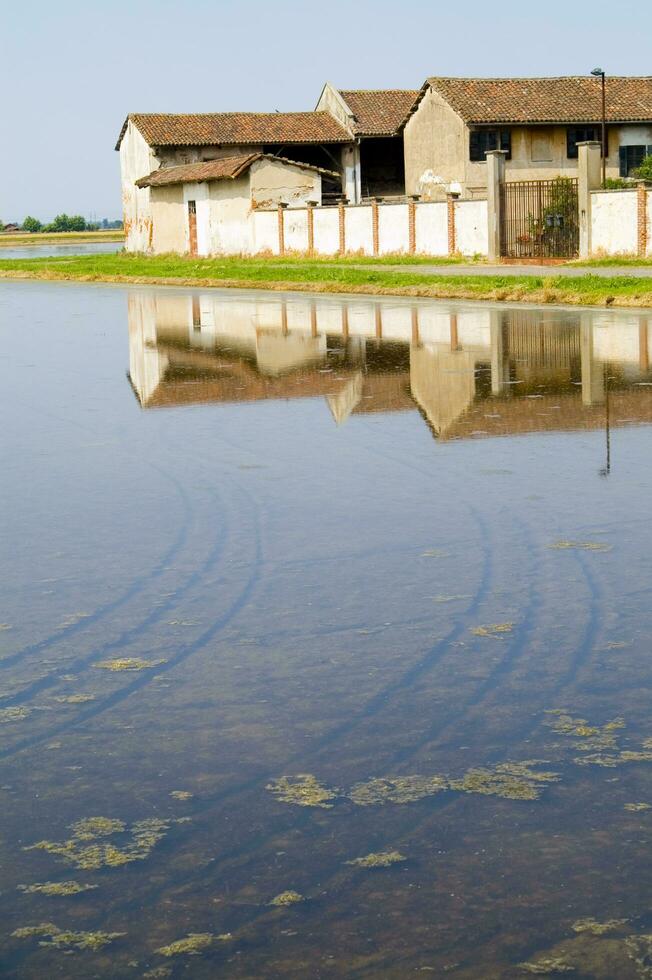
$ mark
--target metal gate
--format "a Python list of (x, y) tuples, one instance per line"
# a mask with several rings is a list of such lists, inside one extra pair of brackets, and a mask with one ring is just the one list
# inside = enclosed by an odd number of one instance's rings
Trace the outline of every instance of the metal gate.
[(501, 256), (509, 258), (573, 258), (579, 254), (578, 184), (575, 178), (558, 178), (553, 180), (504, 182), (500, 184), (501, 227)]

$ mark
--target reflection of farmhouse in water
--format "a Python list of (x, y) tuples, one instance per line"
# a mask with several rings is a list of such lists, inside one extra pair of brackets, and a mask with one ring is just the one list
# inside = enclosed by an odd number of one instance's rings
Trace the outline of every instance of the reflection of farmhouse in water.
[(129, 299), (130, 381), (143, 408), (209, 403), (249, 402), (268, 399), (324, 398), (338, 424), (359, 413), (419, 410), (437, 438), (448, 439), (604, 427), (607, 400), (611, 426), (652, 421), (649, 319), (634, 313), (455, 307), (446, 303), (420, 300), (285, 296), (215, 292), (203, 294), (131, 293)]

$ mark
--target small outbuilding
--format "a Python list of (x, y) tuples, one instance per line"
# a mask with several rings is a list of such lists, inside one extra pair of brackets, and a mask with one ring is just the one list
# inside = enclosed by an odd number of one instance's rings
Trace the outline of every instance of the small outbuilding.
[(253, 227), (249, 219), (252, 211), (258, 208), (269, 209), (281, 204), (291, 208), (322, 203), (322, 177), (339, 177), (336, 173), (319, 167), (260, 152), (251, 152), (202, 162), (161, 168), (135, 182), (138, 188), (149, 188), (151, 217), (148, 251), (154, 253), (176, 252), (194, 255), (245, 254), (253, 251)]

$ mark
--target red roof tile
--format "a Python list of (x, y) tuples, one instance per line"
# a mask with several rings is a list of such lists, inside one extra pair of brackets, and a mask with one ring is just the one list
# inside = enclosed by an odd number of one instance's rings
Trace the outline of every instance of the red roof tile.
[(340, 94), (355, 116), (354, 131), (359, 135), (373, 136), (394, 135), (398, 130), (415, 103), (419, 94), (419, 90), (339, 90)]
[(151, 146), (245, 145), (323, 143), (351, 142), (351, 134), (339, 124), (331, 114), (325, 111), (313, 112), (261, 113), (244, 112), (201, 114), (130, 114), (124, 124), (116, 146), (118, 150), (130, 119)]
[(248, 169), (258, 159), (269, 159), (306, 170), (315, 171), (334, 178), (339, 176), (336, 172), (315, 166), (260, 152), (253, 153), (235, 155), (214, 160), (161, 168), (136, 181), (138, 187), (152, 187), (185, 183), (195, 183), (227, 179), (235, 179)]
[[(429, 85), (444, 98), (467, 123), (538, 123), (599, 122), (601, 118), (601, 79), (587, 76), (552, 78), (515, 78), (511, 79), (449, 78), (435, 77), (428, 79), (421, 94)], [(652, 122), (652, 77), (606, 77), (606, 108), (608, 122)]]

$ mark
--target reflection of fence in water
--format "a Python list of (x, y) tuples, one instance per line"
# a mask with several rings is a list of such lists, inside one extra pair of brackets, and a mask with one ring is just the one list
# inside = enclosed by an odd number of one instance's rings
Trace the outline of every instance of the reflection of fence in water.
[(506, 348), (509, 356), (524, 361), (531, 367), (568, 368), (580, 358), (580, 335), (579, 320), (577, 316), (563, 317), (551, 315), (548, 321), (539, 317), (536, 323), (532, 314), (525, 311), (514, 311), (504, 316)]

